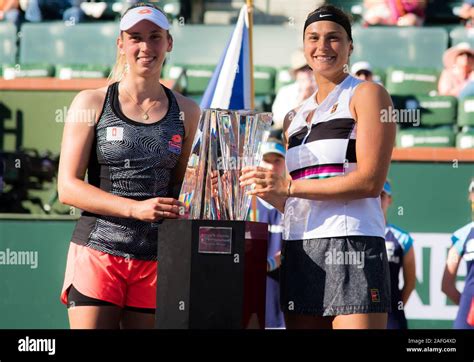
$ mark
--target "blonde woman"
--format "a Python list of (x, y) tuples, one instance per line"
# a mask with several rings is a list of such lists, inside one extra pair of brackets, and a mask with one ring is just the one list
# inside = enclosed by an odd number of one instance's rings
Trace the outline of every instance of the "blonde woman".
[[(169, 32), (169, 24), (163, 12), (153, 5), (140, 3), (131, 7), (122, 17), (120, 23), (120, 34), (117, 40), (117, 61), (111, 76), (111, 84), (107, 87), (79, 92), (72, 103), (64, 129), (59, 170), (58, 190), (61, 202), (84, 210), (72, 235), (61, 301), (68, 306), (68, 313), (71, 328), (153, 328), (156, 303), (158, 225), (164, 218), (178, 218), (181, 210), (179, 202), (169, 196), (173, 187), (181, 183), (200, 113), (199, 107), (192, 101), (168, 89), (158, 81), (166, 54), (172, 50), (173, 40)], [(87, 182), (83, 179), (87, 170)]]

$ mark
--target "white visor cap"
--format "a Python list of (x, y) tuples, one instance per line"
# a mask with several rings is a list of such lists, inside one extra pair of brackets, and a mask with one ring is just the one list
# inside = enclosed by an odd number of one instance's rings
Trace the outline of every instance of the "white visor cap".
[(160, 11), (152, 7), (146, 6), (142, 6), (131, 9), (125, 13), (120, 22), (120, 31), (126, 31), (138, 23), (143, 20), (147, 20), (153, 23), (161, 28), (165, 30), (169, 30), (170, 26), (168, 20), (164, 14)]

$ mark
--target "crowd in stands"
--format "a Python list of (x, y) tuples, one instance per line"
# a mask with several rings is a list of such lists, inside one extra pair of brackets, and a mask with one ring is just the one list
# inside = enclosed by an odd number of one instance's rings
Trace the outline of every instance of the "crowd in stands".
[(465, 0), (460, 10), (460, 15), (459, 13), (460, 18), (464, 21), (467, 27), (472, 27), (474, 18), (474, 0)]
[(439, 95), (454, 96), (462, 99), (468, 96), (474, 95), (474, 51), (468, 43), (463, 42), (447, 50), (444, 55), (443, 58), (444, 69), (441, 74), (438, 87)]
[[(98, 20), (108, 20), (106, 12), (107, 2), (90, 2), (86, 0), (0, 0), (0, 19), (14, 23), (18, 27), (24, 22), (36, 22), (61, 20), (74, 23), (80, 23), (85, 21)], [(123, 10), (139, 0), (116, 0), (117, 3), (123, 2), (123, 6), (117, 8)], [(120, 12), (115, 15), (119, 16)]]
[[(32, 22), (59, 20), (80, 22), (92, 20), (105, 20), (104, 4), (123, 3), (116, 9), (120, 9), (116, 15), (120, 15), (125, 9), (140, 0), (123, 0), (94, 2), (89, 0), (0, 0), (0, 21), (4, 20), (18, 24), (23, 21)], [(362, 20), (364, 25), (368, 26), (375, 25), (398, 26), (423, 26), (427, 10), (431, 4), (426, 0), (362, 0)], [(458, 14), (460, 20), (470, 27), (474, 18), (474, 0), (465, 0)], [(189, 0), (180, 0), (183, 13), (190, 7)]]
[(419, 26), (423, 25), (427, 3), (427, 0), (388, 0), (384, 1), (376, 0), (364, 0), (364, 13), (363, 17), (364, 21), (367, 25), (378, 25), (401, 26)]
[[(87, 0), (0, 0), (0, 21), (13, 22), (18, 28), (23, 23), (49, 21), (63, 21), (77, 23), (103, 20), (107, 15), (103, 6), (106, 2), (91, 2)], [(463, 108), (461, 101), (474, 95), (474, 52), (469, 42), (452, 40), (452, 46), (444, 52), (442, 59), (443, 69), (433, 69), (433, 78), (437, 77), (437, 84), (428, 91), (415, 93), (415, 96), (437, 96), (456, 97), (449, 107), (454, 108), (452, 120), (444, 119), (445, 123), (427, 124), (421, 126), (452, 126), (456, 121), (456, 113)], [(265, 99), (260, 108), (273, 112), (275, 135), (282, 129), (284, 118), (288, 111), (296, 107), (316, 91), (311, 69), (307, 65), (301, 50), (292, 54), (288, 72), (288, 81), (278, 84), (277, 80), (270, 81), (271, 85), (265, 88), (258, 96)], [(430, 8), (434, 3), (424, 0), (366, 0), (360, 1), (363, 10), (361, 20), (361, 26), (423, 26)], [(387, 86), (389, 75), (396, 75), (388, 69), (380, 69), (367, 62), (373, 59), (366, 59), (353, 64), (349, 70), (354, 75), (365, 80), (378, 82)], [(474, 15), (474, 0), (466, 0), (457, 13), (459, 17), (459, 22), (470, 29)], [(201, 84), (191, 95), (199, 102), (208, 79), (200, 79)], [(101, 69), (81, 69), (82, 74), (100, 73), (102, 77), (108, 71)], [(469, 135), (473, 132), (472, 121), (466, 123), (458, 122)], [(61, 72), (57, 68), (54, 75), (64, 80), (63, 74), (73, 74), (73, 71)], [(208, 64), (209, 69), (198, 69), (194, 73), (202, 75), (205, 70), (211, 75), (213, 66)], [(137, 0), (121, 0), (123, 4), (122, 11)], [(274, 74), (268, 77), (278, 78), (281, 68), (270, 69)], [(12, 74), (11, 68), (7, 73), (3, 64), (3, 77), (6, 78)], [(402, 94), (389, 90), (395, 98)], [(459, 129), (449, 131), (455, 136)], [(186, 69), (189, 78), (193, 70)], [(452, 138), (447, 144), (455, 145)], [(471, 147), (469, 141), (463, 145)], [(412, 72), (409, 76), (420, 75)], [(441, 58), (438, 54), (439, 63), (441, 64)], [(406, 108), (408, 103), (401, 105)], [(28, 69), (22, 65), (22, 70)], [(418, 64), (412, 64), (415, 69)], [(183, 1), (182, 6), (187, 2)]]

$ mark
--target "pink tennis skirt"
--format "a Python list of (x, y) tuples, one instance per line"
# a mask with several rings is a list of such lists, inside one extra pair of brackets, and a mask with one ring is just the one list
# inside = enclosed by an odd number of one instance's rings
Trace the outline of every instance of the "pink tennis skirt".
[(112, 303), (122, 308), (126, 306), (140, 308), (156, 308), (157, 262), (132, 259), (112, 255), (87, 247), (70, 242), (65, 277), (60, 299), (62, 303), (67, 304), (68, 289), (73, 285), (81, 293), (91, 298), (97, 299)]

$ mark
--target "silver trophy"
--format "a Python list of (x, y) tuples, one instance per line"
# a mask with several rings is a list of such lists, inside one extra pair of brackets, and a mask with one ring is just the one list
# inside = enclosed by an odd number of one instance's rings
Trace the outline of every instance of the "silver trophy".
[(250, 111), (235, 111), (219, 109), (207, 109), (202, 112), (181, 190), (179, 200), (186, 205), (189, 219), (218, 220), (246, 220), (251, 198), (246, 193), (250, 190), (250, 186), (241, 187), (239, 180), (242, 168), (248, 166), (256, 166), (260, 164), (262, 157), (261, 145), (268, 139), (272, 122), (272, 114)]

